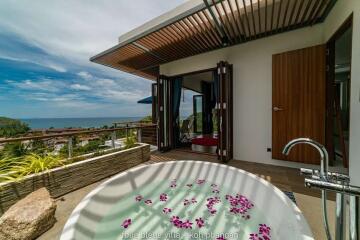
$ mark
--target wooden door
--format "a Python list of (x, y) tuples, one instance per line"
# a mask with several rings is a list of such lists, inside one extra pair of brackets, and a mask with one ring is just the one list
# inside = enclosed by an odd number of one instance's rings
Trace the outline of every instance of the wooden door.
[(273, 92), (272, 137), (272, 157), (274, 159), (313, 164), (319, 164), (320, 157), (318, 152), (310, 146), (304, 145), (299, 145), (293, 148), (289, 156), (282, 155), (282, 150), (287, 142), (295, 138), (304, 137), (310, 138), (317, 141), (322, 144), (325, 144), (325, 116), (326, 96), (325, 92), (326, 60), (326, 49), (324, 45), (321, 45), (307, 48), (274, 55), (273, 56), (273, 87)]
[(232, 71), (232, 66), (226, 62), (220, 62), (218, 65), (218, 95), (217, 103), (218, 115), (217, 113), (218, 119), (218, 153), (219, 159), (223, 162), (227, 162), (233, 158), (233, 97), (232, 92), (233, 88), (232, 84), (233, 80)]

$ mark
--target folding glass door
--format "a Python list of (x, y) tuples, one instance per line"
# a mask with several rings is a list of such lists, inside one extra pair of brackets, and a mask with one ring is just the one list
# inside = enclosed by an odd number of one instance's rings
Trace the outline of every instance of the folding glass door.
[(159, 76), (157, 83), (158, 89), (157, 94), (158, 102), (157, 106), (158, 132), (158, 149), (161, 151), (168, 151), (171, 147), (171, 131), (172, 133), (171, 118), (172, 114), (171, 113), (171, 82), (168, 77), (164, 76)]
[(218, 120), (218, 155), (219, 159), (223, 162), (227, 162), (233, 158), (233, 96), (232, 92), (233, 88), (232, 69), (232, 65), (225, 62), (218, 63), (217, 77), (215, 77), (215, 91), (217, 91), (216, 98), (216, 104)]

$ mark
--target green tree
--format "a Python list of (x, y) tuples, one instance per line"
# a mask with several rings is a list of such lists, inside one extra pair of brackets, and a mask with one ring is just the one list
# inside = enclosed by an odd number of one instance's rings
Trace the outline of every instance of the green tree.
[(0, 117), (0, 137), (15, 137), (21, 134), (23, 134), (29, 131), (30, 130), (29, 126), (25, 123), (21, 122), (20, 120), (12, 119), (4, 117)]

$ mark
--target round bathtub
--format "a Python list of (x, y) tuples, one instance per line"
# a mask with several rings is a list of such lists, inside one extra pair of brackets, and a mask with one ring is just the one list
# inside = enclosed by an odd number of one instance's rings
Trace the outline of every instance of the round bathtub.
[(120, 239), (254, 239), (278, 239), (307, 240), (314, 239), (306, 220), (296, 205), (280, 190), (268, 182), (254, 175), (242, 170), (224, 165), (206, 162), (190, 161), (176, 161), (147, 165), (134, 168), (113, 177), (102, 184), (86, 196), (73, 211), (64, 228), (60, 240), (76, 240), (99, 239), (105, 240)]

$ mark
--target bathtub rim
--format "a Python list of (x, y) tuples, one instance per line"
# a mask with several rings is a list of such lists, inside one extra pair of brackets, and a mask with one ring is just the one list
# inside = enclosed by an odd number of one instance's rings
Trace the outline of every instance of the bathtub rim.
[(117, 174), (111, 177), (89, 192), (78, 204), (71, 213), (64, 226), (61, 232), (60, 238), (59, 240), (75, 240), (75, 230), (74, 226), (79, 219), (81, 210), (85, 208), (88, 204), (92, 197), (102, 190), (111, 182), (117, 179), (122, 177), (131, 171), (138, 171), (144, 168), (155, 167), (160, 165), (164, 165), (176, 163), (192, 163), (207, 164), (222, 168), (227, 168), (233, 170), (238, 171), (260, 182), (270, 188), (278, 195), (282, 196), (282, 200), (290, 207), (295, 211), (299, 213), (298, 217), (297, 222), (301, 223), (302, 227), (301, 229), (304, 236), (303, 240), (315, 240), (313, 233), (305, 217), (302, 212), (296, 204), (281, 190), (270, 182), (254, 174), (244, 170), (231, 166), (220, 163), (208, 162), (204, 161), (192, 160), (173, 160), (175, 161), (159, 162), (160, 163), (143, 164), (130, 168), (123, 172)]

